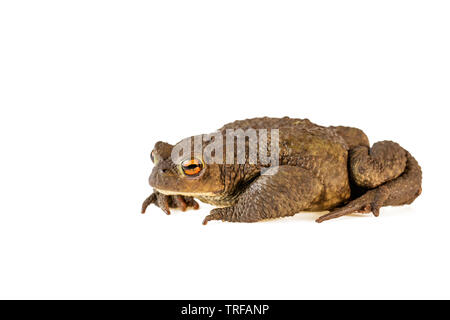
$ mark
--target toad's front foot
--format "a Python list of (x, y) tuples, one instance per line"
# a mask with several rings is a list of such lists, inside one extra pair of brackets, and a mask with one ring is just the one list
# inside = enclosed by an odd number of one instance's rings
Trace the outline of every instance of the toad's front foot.
[(231, 216), (232, 208), (233, 207), (228, 207), (224, 208), (217, 208), (212, 210), (209, 215), (205, 217), (203, 221), (203, 225), (205, 225), (210, 221), (214, 220), (218, 220), (227, 221), (225, 220), (231, 221), (231, 219), (226, 219), (226, 218)]
[(230, 222), (255, 222), (260, 220), (259, 216), (250, 214), (238, 206), (232, 206), (228, 207), (218, 208), (211, 210), (209, 215), (205, 217), (203, 221), (203, 225), (206, 225), (209, 221), (218, 220)]
[(191, 197), (184, 196), (178, 195), (165, 195), (155, 190), (143, 203), (141, 213), (145, 213), (146, 210), (149, 205), (154, 204), (157, 206), (167, 214), (170, 215), (170, 208), (177, 209), (182, 211), (186, 211), (188, 209), (195, 209), (195, 210), (199, 208), (199, 204)]

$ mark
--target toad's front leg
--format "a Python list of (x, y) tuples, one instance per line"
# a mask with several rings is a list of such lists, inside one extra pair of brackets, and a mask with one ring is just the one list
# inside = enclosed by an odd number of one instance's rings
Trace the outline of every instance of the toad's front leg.
[(149, 205), (154, 204), (157, 206), (167, 214), (170, 215), (170, 208), (179, 209), (177, 210), (185, 211), (191, 208), (196, 209), (200, 208), (197, 202), (191, 197), (184, 196), (180, 195), (165, 195), (155, 190), (143, 203), (141, 213), (145, 213), (146, 210)]
[(269, 169), (266, 175), (259, 176), (240, 196), (236, 204), (230, 207), (213, 209), (210, 214), (204, 219), (203, 224), (207, 224), (210, 220), (219, 220), (233, 222), (253, 222), (280, 217), (291, 216), (300, 211), (309, 209), (320, 200), (323, 190), (322, 184), (309, 171), (299, 167), (285, 165)]

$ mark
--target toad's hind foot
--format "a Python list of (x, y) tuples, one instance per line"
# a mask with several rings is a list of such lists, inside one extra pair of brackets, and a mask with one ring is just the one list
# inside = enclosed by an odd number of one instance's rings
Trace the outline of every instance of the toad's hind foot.
[(382, 206), (397, 206), (411, 203), (420, 195), (421, 191), (422, 172), (420, 167), (417, 162), (409, 153), (405, 151), (406, 161), (406, 167), (404, 171), (400, 176), (377, 187), (369, 190), (360, 197), (353, 200), (343, 207), (334, 209), (329, 213), (318, 218), (316, 222), (321, 222), (357, 212), (367, 213), (372, 212), (375, 216), (379, 216), (379, 211)]
[(342, 207), (334, 209), (329, 213), (322, 216), (317, 219), (316, 222), (321, 223), (321, 222), (357, 212), (362, 213), (368, 213), (372, 212), (375, 216), (379, 216), (379, 211), (384, 202), (388, 196), (387, 190), (382, 187), (366, 192), (364, 195), (350, 202), (346, 205)]

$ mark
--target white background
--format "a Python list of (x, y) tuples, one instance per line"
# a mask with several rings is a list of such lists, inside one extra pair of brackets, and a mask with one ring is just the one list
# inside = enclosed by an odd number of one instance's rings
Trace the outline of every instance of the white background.
[[(447, 137), (450, 78), (450, 6), (448, 1), (240, 1), (2, 1), (0, 5), (0, 298), (133, 298), (137, 299), (190, 298), (222, 299), (379, 298), (450, 298), (449, 216), (449, 151)], [(349, 125), (364, 129), (372, 142), (392, 138), (416, 156), (424, 171), (423, 194), (410, 206), (382, 209), (380, 217), (351, 216), (320, 224), (313, 222), (319, 214), (306, 213), (290, 218), (254, 224), (211, 223), (205, 227), (200, 223), (211, 207), (204, 204), (199, 211), (166, 215), (153, 205), (144, 216), (139, 213), (142, 201), (152, 192), (146, 181), (152, 167), (149, 154), (156, 140), (173, 143), (190, 135), (211, 132), (227, 122), (250, 117), (287, 116), (309, 119), (323, 125)]]

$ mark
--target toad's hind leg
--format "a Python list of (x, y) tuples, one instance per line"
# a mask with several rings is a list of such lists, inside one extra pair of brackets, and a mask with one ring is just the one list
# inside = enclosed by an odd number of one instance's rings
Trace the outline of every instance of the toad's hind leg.
[(421, 191), (422, 172), (418, 162), (405, 150), (396, 143), (389, 141), (376, 142), (371, 149), (363, 146), (359, 146), (351, 150), (349, 154), (350, 159), (349, 163), (350, 177), (355, 184), (369, 190), (360, 197), (353, 200), (343, 207), (335, 209), (323, 216), (320, 217), (315, 221), (320, 222), (350, 214), (356, 212), (373, 212), (374, 216), (379, 216), (379, 210), (383, 206), (410, 204), (420, 195)]
[(266, 175), (259, 176), (240, 196), (236, 204), (230, 207), (214, 209), (205, 219), (203, 223), (213, 220), (219, 220), (233, 222), (252, 222), (286, 216), (291, 216), (300, 211), (312, 208), (321, 198), (323, 191), (323, 187), (319, 180), (312, 175), (308, 170), (299, 167), (285, 165), (269, 169)]

